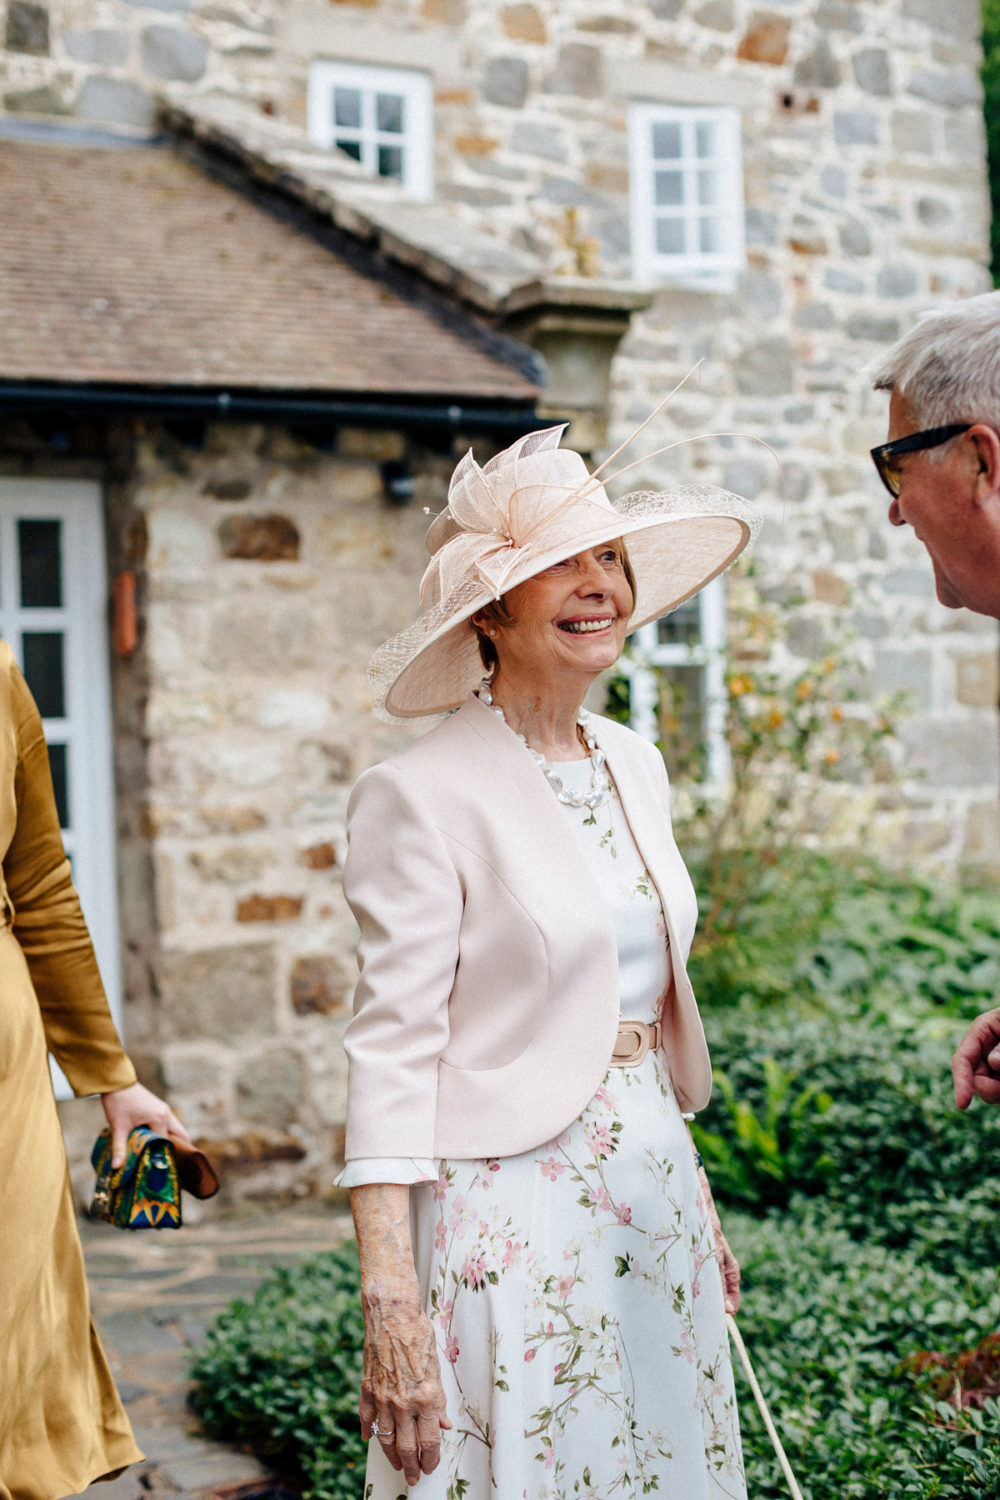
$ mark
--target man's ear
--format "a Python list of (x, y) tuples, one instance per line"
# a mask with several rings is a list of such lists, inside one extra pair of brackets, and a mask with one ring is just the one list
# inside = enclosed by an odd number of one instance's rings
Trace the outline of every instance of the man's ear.
[(976, 480), (976, 502), (981, 503), (1000, 498), (1000, 435), (991, 427), (984, 423), (977, 423), (970, 428), (966, 436), (973, 446), (977, 465)]

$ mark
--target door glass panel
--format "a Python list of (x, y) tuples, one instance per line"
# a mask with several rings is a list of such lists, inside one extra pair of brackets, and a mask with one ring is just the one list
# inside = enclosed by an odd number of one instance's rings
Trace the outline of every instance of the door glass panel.
[(362, 157), (361, 145), (359, 141), (355, 140), (338, 139), (334, 142), (338, 149), (355, 160), (360, 162)]
[(22, 650), (24, 675), (43, 718), (60, 719), (66, 715), (64, 660), (64, 638), (62, 632), (25, 632), (22, 636)]
[(67, 746), (63, 743), (48, 743), (48, 754), (56, 803), (59, 816), (60, 827), (65, 830), (70, 828), (70, 814), (68, 788)]
[(18, 534), (20, 587), (20, 603), (22, 608), (58, 608), (62, 606), (61, 522), (57, 520), (18, 519)]

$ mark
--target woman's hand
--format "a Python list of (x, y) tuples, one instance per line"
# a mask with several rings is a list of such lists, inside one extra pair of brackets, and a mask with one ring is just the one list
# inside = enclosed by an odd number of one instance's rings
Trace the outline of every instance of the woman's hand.
[(112, 1166), (115, 1170), (124, 1163), (129, 1133), (138, 1125), (147, 1125), (159, 1134), (170, 1135), (189, 1145), (193, 1144), (190, 1136), (175, 1114), (165, 1102), (137, 1081), (128, 1087), (101, 1095), (103, 1108), (112, 1132)]
[(392, 1468), (403, 1471), (408, 1486), (414, 1486), (422, 1473), (432, 1473), (440, 1459), (441, 1429), (452, 1426), (447, 1417), (433, 1328), (419, 1304), (370, 1286), (362, 1294), (365, 1328), (364, 1359), (359, 1413), (364, 1438), (371, 1438), (373, 1421), (377, 1421), (377, 1438)]
[(409, 1233), (409, 1189), (400, 1184), (370, 1184), (350, 1189), (359, 1251), (365, 1336), (359, 1413), (364, 1439), (375, 1435), (394, 1470), (402, 1470), (409, 1487), (436, 1468), (440, 1459), (441, 1429), (450, 1429), (433, 1328), (421, 1305)]

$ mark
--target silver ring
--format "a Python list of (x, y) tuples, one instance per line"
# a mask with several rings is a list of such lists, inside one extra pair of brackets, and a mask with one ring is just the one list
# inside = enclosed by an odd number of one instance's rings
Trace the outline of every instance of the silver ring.
[(395, 1433), (395, 1429), (385, 1430), (380, 1428), (377, 1417), (372, 1422), (370, 1428), (370, 1435), (374, 1438), (392, 1438)]

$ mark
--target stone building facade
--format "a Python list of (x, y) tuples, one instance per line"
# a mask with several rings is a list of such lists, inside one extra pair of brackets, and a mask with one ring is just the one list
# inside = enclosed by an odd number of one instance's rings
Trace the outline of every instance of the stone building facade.
[[(981, 877), (998, 869), (998, 649), (995, 623), (938, 606), (925, 554), (911, 536), (891, 531), (867, 449), (885, 437), (886, 400), (867, 391), (863, 369), (927, 307), (988, 288), (988, 211), (976, 0), (619, 0), (509, 0), (5, 0), (0, 127), (13, 135), (37, 122), (141, 136), (168, 122), (254, 163), (258, 182), (284, 181), (377, 256), (446, 291), (462, 314), (535, 345), (549, 362), (540, 415), (571, 416), (570, 441), (596, 457), (615, 448), (665, 393), (698, 367), (630, 456), (709, 433), (635, 467), (627, 487), (655, 487), (687, 474), (715, 479), (759, 500), (768, 518), (756, 553), (759, 591), (786, 615), (776, 660), (791, 670), (851, 635), (864, 699), (902, 690), (910, 699), (897, 750), (899, 780), (876, 795), (876, 834), (888, 856)], [(339, 1037), (352, 986), (351, 929), (337, 892), (346, 793), (356, 772), (400, 742), (365, 717), (362, 663), (373, 644), (407, 618), (421, 562), (422, 505), (439, 501), (450, 454), (421, 453), (414, 506), (387, 509), (379, 464), (403, 451), (398, 434), (342, 427), (334, 452), (308, 446), (285, 426), (212, 422), (196, 448), (153, 426), (129, 430), (124, 484), (103, 475), (112, 552), (131, 537), (145, 608), (140, 651), (114, 668), (128, 1044), (166, 1084), (198, 1132), (230, 1154), (241, 1192), (322, 1188), (337, 1152), (343, 1103)], [(636, 108), (736, 113), (741, 154), (740, 244), (718, 275), (637, 265)], [(421, 202), (308, 139), (317, 61), (416, 73), (431, 80), (433, 194)], [(282, 555), (281, 529), (258, 544), (246, 540), (253, 525), (279, 517), (299, 540)], [(15, 452), (9, 437), (6, 466), (52, 467), (53, 457)]]

